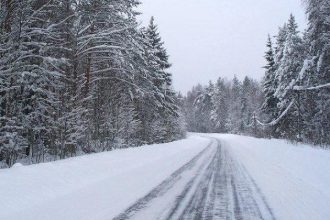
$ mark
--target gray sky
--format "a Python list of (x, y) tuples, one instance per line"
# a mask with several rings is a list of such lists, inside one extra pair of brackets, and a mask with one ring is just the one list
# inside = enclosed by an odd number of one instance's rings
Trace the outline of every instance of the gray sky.
[(304, 29), (306, 25), (304, 10), (301, 0), (141, 0), (142, 4), (139, 10), (144, 14), (139, 18), (145, 25), (153, 14), (160, 32), (170, 56), (170, 61), (173, 65), (171, 71), (173, 75), (175, 89), (184, 93), (188, 91), (192, 86), (198, 83), (206, 84), (210, 80), (216, 80), (219, 76), (223, 77), (232, 78), (235, 74), (242, 79), (246, 74), (260, 80), (263, 75), (263, 69), (261, 68), (265, 63), (263, 58), (267, 34), (276, 35), (278, 27), (287, 21), (291, 12), (295, 15), (300, 26), (300, 29)]

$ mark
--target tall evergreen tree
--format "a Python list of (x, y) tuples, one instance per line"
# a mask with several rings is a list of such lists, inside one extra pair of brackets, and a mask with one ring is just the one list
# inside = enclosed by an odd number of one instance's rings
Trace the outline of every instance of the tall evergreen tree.
[(211, 113), (211, 118), (215, 126), (214, 131), (217, 132), (224, 133), (228, 132), (228, 116), (229, 112), (228, 99), (229, 91), (227, 87), (226, 88), (226, 83), (224, 79), (220, 78), (219, 78), (216, 83), (214, 90), (214, 92), (212, 98), (212, 104), (214, 108)]
[(177, 135), (172, 132), (176, 131), (176, 127), (180, 126), (176, 123), (180, 117), (179, 110), (176, 101), (176, 95), (172, 87), (172, 77), (168, 70), (171, 66), (168, 55), (163, 42), (158, 31), (158, 29), (152, 16), (148, 27), (143, 32), (146, 53), (145, 53), (149, 68), (149, 70), (154, 87), (154, 91), (153, 95), (158, 101), (158, 106), (154, 106), (159, 110), (153, 111), (148, 111), (153, 115), (148, 117), (154, 119), (151, 125), (146, 125), (146, 129), (151, 129), (150, 133), (154, 138), (157, 137), (157, 142), (165, 142), (171, 140)]
[[(20, 135), (20, 138), (15, 137), (14, 139), (24, 141), (20, 143), (14, 142), (22, 148), (27, 147), (26, 154), (28, 154), (31, 162), (37, 162), (43, 160), (47, 149), (52, 147), (55, 143), (52, 139), (56, 126), (55, 122), (56, 118), (56, 108), (59, 100), (56, 91), (61, 87), (63, 75), (62, 67), (66, 64), (66, 60), (61, 58), (61, 53), (65, 49), (62, 44), (61, 29), (60, 27), (65, 19), (62, 15), (60, 10), (61, 2), (56, 0), (47, 2), (35, 0), (27, 1), (14, 1), (10, 9), (14, 14), (19, 15), (11, 19), (10, 26), (2, 37), (3, 41), (2, 46), (8, 50), (3, 55), (2, 76), (6, 77), (6, 81), (8, 81), (7, 88), (10, 88), (5, 95), (4, 105), (7, 110), (4, 114), (3, 120), (2, 133), (15, 133)], [(14, 123), (14, 127), (21, 129), (21, 131), (13, 132), (7, 125)], [(13, 139), (4, 141), (8, 143), (13, 143)], [(4, 27), (9, 25), (3, 24)]]
[(278, 106), (280, 112), (282, 113), (287, 109), (291, 102), (295, 102), (294, 106), (280, 123), (276, 130), (280, 130), (281, 135), (288, 138), (294, 138), (301, 132), (297, 130), (301, 127), (299, 119), (300, 115), (300, 109), (298, 108), (300, 101), (296, 95), (293, 89), (294, 85), (299, 81), (299, 73), (303, 65), (304, 54), (304, 50), (303, 43), (301, 38), (298, 34), (298, 26), (293, 15), (291, 15), (289, 20), (287, 24), (287, 29), (286, 38), (284, 44), (284, 48), (281, 60), (278, 61), (278, 66), (276, 70), (276, 78), (278, 83), (275, 94), (279, 101)]
[(242, 84), (239, 79), (235, 75), (232, 81), (231, 89), (230, 93), (231, 105), (230, 103), (229, 122), (228, 121), (229, 125), (231, 131), (236, 134), (240, 133), (240, 132), (242, 125)]
[(263, 81), (263, 85), (265, 98), (264, 102), (262, 106), (263, 113), (267, 115), (267, 121), (271, 121), (275, 119), (278, 115), (277, 108), (278, 99), (274, 96), (276, 89), (277, 85), (276, 85), (275, 64), (275, 57), (271, 39), (269, 35), (268, 37), (267, 46), (267, 50), (265, 54), (265, 58), (267, 63), (265, 67), (265, 76)]
[[(326, 84), (330, 82), (330, 25), (329, 21), (330, 17), (330, 3), (326, 0), (307, 0), (307, 14), (309, 23), (307, 31), (307, 40), (309, 47), (309, 53), (306, 61), (309, 65), (303, 72), (304, 82), (308, 87)], [(312, 138), (316, 144), (330, 144), (330, 126), (328, 122), (330, 119), (330, 90), (329, 86), (324, 88), (315, 90), (307, 93), (314, 98), (308, 100), (315, 100), (315, 104), (311, 104), (308, 111), (313, 115), (314, 126), (309, 129), (312, 129), (314, 134)]]

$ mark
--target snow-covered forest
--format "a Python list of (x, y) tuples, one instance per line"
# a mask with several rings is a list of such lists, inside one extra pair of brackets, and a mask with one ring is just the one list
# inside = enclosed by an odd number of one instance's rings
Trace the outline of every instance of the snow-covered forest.
[(26, 0), (1, 0), (0, 5), (0, 167), (10, 167), (13, 163), (20, 161), (28, 164), (60, 159), (87, 153), (106, 151), (114, 149), (145, 144), (169, 142), (181, 138), (185, 135), (182, 117), (178, 105), (178, 98), (172, 87), (172, 77), (169, 71), (170, 65), (166, 49), (160, 36), (153, 17), (146, 28), (138, 24), (136, 7), (140, 4), (135, 0)]
[(275, 37), (269, 36), (265, 56), (266, 62), (264, 79), (260, 82), (247, 77), (242, 82), (235, 77), (232, 81), (220, 78), (214, 83), (210, 82), (208, 86), (199, 85), (193, 88), (184, 99), (184, 110), (187, 117), (188, 130), (196, 132), (217, 132), (254, 135), (260, 137), (269, 137), (282, 138), (310, 143), (327, 147), (330, 143), (330, 21), (330, 0), (309, 0), (305, 2), (308, 26), (304, 33), (299, 33), (297, 24), (292, 14), (289, 19), (279, 30)]
[[(330, 0), (200, 1), (154, 0), (0, 0), (0, 220), (130, 220), (222, 219), (233, 220), (326, 220), (330, 215)], [(304, 25), (295, 1), (304, 4), (307, 24), (305, 30), (299, 27)], [(186, 95), (181, 93), (193, 87)]]
[(194, 132), (213, 133), (235, 133), (254, 134), (253, 118), (255, 113), (258, 113), (258, 111), (263, 99), (263, 93), (260, 83), (248, 77), (246, 77), (242, 83), (236, 76), (232, 81), (220, 78), (215, 83), (210, 82), (208, 86), (197, 85), (190, 91), (184, 99), (184, 110), (189, 131)]
[(289, 19), (279, 30), (275, 36), (269, 36), (267, 42), (265, 74), (262, 82), (246, 76), (242, 81), (235, 76), (232, 80), (220, 77), (216, 82), (210, 82), (208, 86), (197, 85), (184, 97), (176, 93), (172, 86), (169, 57), (154, 19), (145, 27), (139, 24), (137, 7), (141, 3), (137, 0), (1, 0), (0, 5), (0, 167), (10, 167), (16, 162), (30, 164), (60, 159), (85, 154), (147, 144), (170, 142), (184, 137), (186, 128), (194, 132), (215, 132), (253, 135), (259, 137), (281, 138), (324, 146), (330, 145), (330, 4), (328, 0), (305, 0), (308, 28), (301, 33), (293, 15)]

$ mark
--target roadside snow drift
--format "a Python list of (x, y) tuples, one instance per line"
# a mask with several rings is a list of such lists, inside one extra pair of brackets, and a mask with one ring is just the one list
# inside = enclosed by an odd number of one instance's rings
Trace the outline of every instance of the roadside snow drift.
[(147, 146), (85, 156), (50, 163), (0, 170), (0, 220), (71, 220), (75, 219), (83, 220), (87, 219), (100, 220), (111, 219), (124, 210), (137, 200), (145, 195), (161, 182), (207, 147), (211, 140), (199, 137), (191, 137), (187, 139), (167, 144)]

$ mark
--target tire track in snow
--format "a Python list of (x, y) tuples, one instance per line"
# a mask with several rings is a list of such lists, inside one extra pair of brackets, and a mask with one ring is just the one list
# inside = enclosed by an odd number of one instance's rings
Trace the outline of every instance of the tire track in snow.
[[(116, 220), (133, 219), (154, 219), (165, 220), (169, 219), (192, 220), (221, 220), (225, 219), (246, 220), (256, 220), (260, 219), (271, 220), (275, 220), (274, 215), (265, 198), (255, 182), (244, 167), (233, 158), (219, 140), (212, 139), (212, 143), (204, 150), (189, 162), (171, 175), (170, 177), (144, 197), (138, 201), (124, 212), (114, 219)], [(145, 213), (152, 213), (151, 217)]]
[[(193, 168), (196, 163), (209, 151), (210, 151), (211, 145), (215, 143), (212, 140), (211, 143), (202, 151), (191, 160), (179, 169), (172, 174), (169, 178), (165, 180), (148, 194), (144, 197), (140, 199), (123, 213), (113, 219), (114, 220), (123, 220), (130, 219), (135, 214), (147, 206), (149, 202), (152, 202), (152, 200), (159, 197), (163, 195), (167, 192), (173, 187), (175, 187), (175, 183), (179, 181), (181, 179), (181, 175), (185, 172)], [(186, 186), (186, 188), (183, 192), (182, 196), (189, 191), (194, 181), (197, 177), (195, 177), (190, 180)], [(203, 168), (204, 163), (197, 169), (199, 170)], [(206, 159), (205, 161), (202, 162), (206, 162)]]

